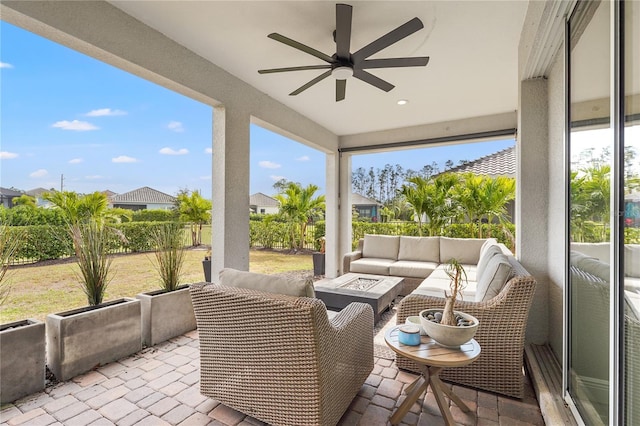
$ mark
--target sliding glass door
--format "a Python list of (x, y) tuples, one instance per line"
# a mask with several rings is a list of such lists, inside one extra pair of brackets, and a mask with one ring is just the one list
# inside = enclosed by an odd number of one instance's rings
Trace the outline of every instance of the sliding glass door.
[(566, 395), (584, 422), (589, 425), (608, 424), (640, 425), (640, 58), (640, 1), (579, 1), (570, 17), (567, 28), (568, 140), (568, 263), (566, 294), (567, 325), (566, 348)]

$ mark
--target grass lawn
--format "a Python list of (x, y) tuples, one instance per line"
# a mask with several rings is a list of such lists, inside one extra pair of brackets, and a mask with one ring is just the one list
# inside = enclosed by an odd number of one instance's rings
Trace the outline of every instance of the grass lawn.
[[(5, 278), (11, 285), (11, 290), (7, 299), (0, 309), (0, 323), (29, 318), (44, 320), (47, 314), (65, 311), (87, 305), (87, 300), (76, 276), (79, 267), (72, 261), (58, 263), (15, 267), (11, 268)], [(159, 289), (159, 280), (154, 265), (154, 258), (152, 253), (114, 256), (112, 266), (112, 279), (106, 291), (104, 302), (124, 297), (134, 297), (139, 293)], [(269, 274), (293, 271), (308, 271), (311, 276), (313, 269), (311, 254), (298, 254), (292, 255), (269, 251), (251, 250), (250, 255), (250, 271)], [(183, 275), (182, 284), (204, 281), (202, 262), (205, 250), (188, 250)]]

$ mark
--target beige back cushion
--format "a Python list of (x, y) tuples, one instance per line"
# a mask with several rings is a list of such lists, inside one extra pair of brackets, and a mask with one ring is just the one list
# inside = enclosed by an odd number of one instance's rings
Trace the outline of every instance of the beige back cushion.
[(284, 277), (254, 273), (226, 268), (219, 273), (220, 283), (223, 286), (243, 288), (278, 294), (301, 297), (315, 297), (313, 282), (311, 279), (306, 280), (302, 279), (291, 279)]
[(438, 263), (440, 255), (439, 254), (440, 248), (439, 237), (422, 237), (400, 236), (398, 260), (420, 261), (433, 262)]
[(397, 260), (398, 256), (400, 237), (398, 236), (377, 235), (365, 234), (363, 249), (363, 257), (378, 258)]
[(482, 250), (481, 253), (476, 270), (477, 274), (476, 275), (478, 281), (486, 269), (487, 266), (491, 258), (495, 255), (499, 254), (503, 254), (501, 248), (496, 244), (492, 244)]
[(513, 275), (513, 270), (507, 256), (503, 254), (495, 254), (489, 261), (484, 272), (479, 278), (477, 283), (475, 301), (480, 302), (489, 300), (498, 295), (504, 286)]
[(453, 258), (457, 259), (460, 264), (471, 264), (476, 265), (478, 262), (480, 254), (480, 249), (487, 239), (467, 238), (456, 238), (440, 237), (440, 263), (445, 263)]

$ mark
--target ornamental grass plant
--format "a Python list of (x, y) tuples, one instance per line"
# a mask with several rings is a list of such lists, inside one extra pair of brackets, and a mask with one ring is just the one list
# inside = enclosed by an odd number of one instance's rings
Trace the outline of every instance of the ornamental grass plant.
[(8, 296), (11, 289), (11, 285), (6, 276), (9, 267), (12, 263), (14, 257), (19, 250), (24, 240), (24, 231), (12, 232), (12, 229), (3, 223), (0, 227), (0, 305), (2, 305)]
[(179, 285), (184, 266), (186, 254), (183, 237), (183, 229), (180, 223), (176, 222), (170, 222), (156, 228), (152, 231), (152, 237), (156, 250), (154, 254), (155, 261), (154, 266), (160, 277), (161, 288), (167, 292), (175, 291)]
[(80, 270), (77, 276), (87, 297), (88, 304), (92, 306), (101, 304), (107, 287), (111, 279), (110, 270), (112, 260), (109, 256), (110, 244), (112, 234), (118, 234), (121, 238), (125, 238), (115, 230), (95, 220), (91, 220), (84, 222), (78, 222), (69, 226), (76, 257), (76, 262)]

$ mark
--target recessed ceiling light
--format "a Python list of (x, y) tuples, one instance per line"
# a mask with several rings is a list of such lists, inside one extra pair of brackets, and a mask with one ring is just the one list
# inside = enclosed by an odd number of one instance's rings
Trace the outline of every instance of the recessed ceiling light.
[(409, 100), (401, 99), (397, 101), (397, 104), (400, 105), (405, 105), (409, 102), (407, 101)]

